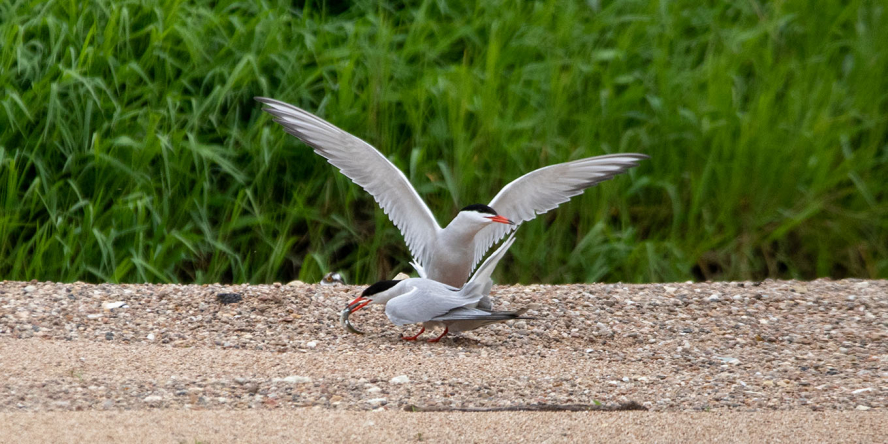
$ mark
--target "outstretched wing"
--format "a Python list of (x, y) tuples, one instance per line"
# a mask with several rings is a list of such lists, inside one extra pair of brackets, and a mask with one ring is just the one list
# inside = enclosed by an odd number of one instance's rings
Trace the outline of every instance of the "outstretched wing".
[(551, 210), (587, 189), (637, 166), (639, 161), (650, 157), (645, 154), (627, 153), (598, 156), (544, 167), (526, 174), (506, 185), (493, 199), (489, 204), (497, 213), (514, 221), (517, 225), (491, 224), (481, 230), (475, 237), (475, 247), (473, 267), (479, 263), (488, 249), (519, 224)]
[(264, 110), (275, 117), (274, 121), (280, 124), (289, 133), (313, 148), (316, 153), (322, 156), (354, 182), (371, 194), (390, 219), (401, 232), (412, 255), (421, 264), (427, 264), (431, 253), (430, 248), (441, 229), (429, 209), (409, 182), (405, 175), (377, 150), (369, 144), (310, 113), (294, 106), (270, 98), (256, 97), (256, 100), (266, 105)]

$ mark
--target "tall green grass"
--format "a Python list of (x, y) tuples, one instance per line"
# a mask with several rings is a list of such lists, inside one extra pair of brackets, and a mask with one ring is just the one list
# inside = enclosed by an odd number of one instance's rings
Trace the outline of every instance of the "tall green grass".
[(507, 182), (537, 167), (582, 157), (615, 152), (644, 152), (653, 157), (631, 173), (592, 189), (558, 209), (523, 226), (511, 254), (497, 272), (501, 282), (654, 281), (834, 276), (888, 277), (888, 11), (882, 1), (773, 2), (625, 1), (359, 1), (345, 10), (310, 1), (300, 8), (284, 1), (7, 1), (0, 6), (0, 278), (129, 282), (260, 282), (319, 279), (326, 270), (345, 270), (351, 282), (368, 282), (408, 268), (409, 254), (400, 235), (367, 194), (275, 124), (251, 97), (269, 96), (309, 109), (373, 144), (402, 168), (443, 224), (467, 203), (486, 202)]

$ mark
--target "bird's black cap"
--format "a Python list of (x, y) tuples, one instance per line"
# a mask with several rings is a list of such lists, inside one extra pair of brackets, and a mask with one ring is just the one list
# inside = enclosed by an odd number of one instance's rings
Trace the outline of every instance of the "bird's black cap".
[(493, 215), (499, 214), (492, 208), (486, 205), (482, 204), (474, 204), (464, 207), (459, 211), (474, 211), (480, 213), (485, 213)]
[(361, 296), (366, 297), (374, 295), (390, 289), (401, 281), (397, 280), (383, 280), (385, 281), (380, 281), (373, 284), (362, 292)]

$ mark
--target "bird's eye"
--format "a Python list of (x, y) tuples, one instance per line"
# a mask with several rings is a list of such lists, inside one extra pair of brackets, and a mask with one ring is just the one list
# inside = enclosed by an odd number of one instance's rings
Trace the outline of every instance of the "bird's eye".
[(333, 280), (332, 277), (328, 276), (327, 278), (326, 276), (326, 281), (329, 282), (331, 282)]

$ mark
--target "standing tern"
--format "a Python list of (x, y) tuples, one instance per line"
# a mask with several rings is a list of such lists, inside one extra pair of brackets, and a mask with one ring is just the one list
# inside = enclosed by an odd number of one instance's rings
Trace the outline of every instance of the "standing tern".
[(402, 234), (414, 260), (413, 264), (419, 275), (458, 288), (463, 286), (488, 249), (519, 224), (551, 210), (590, 187), (624, 172), (650, 156), (634, 153), (602, 155), (544, 167), (526, 174), (506, 185), (488, 205), (476, 204), (464, 207), (444, 229), (439, 226), (432, 213), (403, 173), (375, 148), (357, 137), (306, 111), (278, 100), (256, 96), (257, 101), (267, 105), (264, 109), (289, 133), (307, 144), (353, 181), (371, 194)]
[(492, 285), (490, 276), (497, 264), (514, 241), (514, 231), (505, 242), (486, 259), (469, 281), (460, 289), (427, 278), (412, 278), (400, 281), (394, 280), (380, 281), (365, 289), (360, 296), (348, 304), (342, 315), (343, 322), (350, 331), (357, 332), (348, 321), (348, 315), (370, 304), (384, 304), (386, 314), (392, 323), (399, 325), (422, 323), (423, 327), (416, 335), (402, 338), (410, 341), (415, 340), (428, 328), (444, 326), (444, 333), (428, 342), (437, 342), (449, 332), (458, 332), (471, 330), (494, 323), (517, 319), (528, 319), (520, 317), (527, 309), (515, 311), (497, 311), (481, 308), (481, 301), (485, 299)]

